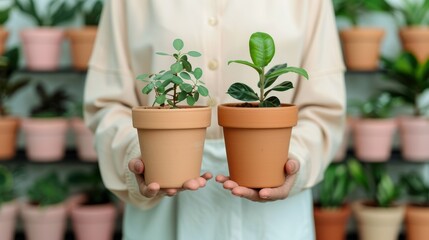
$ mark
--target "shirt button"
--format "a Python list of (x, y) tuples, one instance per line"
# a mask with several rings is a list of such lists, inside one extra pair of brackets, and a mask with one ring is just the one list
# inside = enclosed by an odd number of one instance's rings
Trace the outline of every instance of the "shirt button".
[(216, 26), (218, 23), (218, 19), (214, 17), (210, 17), (208, 20), (208, 24), (211, 26)]
[(219, 65), (217, 60), (213, 59), (214, 60), (210, 60), (208, 63), (208, 67), (209, 69), (215, 71), (213, 70), (217, 70)]

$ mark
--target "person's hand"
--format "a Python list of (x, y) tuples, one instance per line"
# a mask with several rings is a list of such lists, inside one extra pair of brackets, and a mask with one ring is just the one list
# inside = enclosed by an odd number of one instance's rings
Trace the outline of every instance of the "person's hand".
[(250, 200), (258, 202), (266, 202), (280, 200), (287, 198), (296, 180), (297, 175), (300, 166), (298, 160), (289, 159), (285, 165), (285, 169), (286, 179), (283, 185), (279, 187), (275, 188), (270, 188), (254, 189), (240, 186), (235, 182), (229, 179), (229, 177), (222, 175), (218, 175), (215, 180), (223, 185), (224, 189), (230, 190), (233, 195), (249, 199)]
[(139, 189), (141, 194), (148, 198), (152, 198), (159, 195), (175, 196), (179, 191), (186, 190), (190, 190), (194, 191), (204, 187), (207, 181), (212, 178), (212, 174), (208, 172), (199, 177), (195, 179), (191, 179), (187, 181), (183, 184), (182, 188), (171, 188), (161, 189), (159, 183), (151, 183), (147, 186), (144, 179), (144, 165), (142, 159), (133, 159), (128, 163), (128, 167), (132, 173), (133, 172), (139, 185)]

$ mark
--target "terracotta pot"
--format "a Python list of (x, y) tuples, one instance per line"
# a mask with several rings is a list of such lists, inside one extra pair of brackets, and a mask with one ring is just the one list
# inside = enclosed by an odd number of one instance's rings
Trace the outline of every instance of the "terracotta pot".
[(353, 28), (342, 30), (340, 32), (340, 37), (342, 41), (343, 49), (345, 60), (346, 65), (349, 70), (366, 71), (374, 70), (378, 69), (379, 65), (380, 47), (384, 34), (384, 30), (380, 28), (362, 28)]
[(67, 31), (66, 35), (70, 39), (71, 43), (71, 51), (73, 67), (74, 69), (84, 71), (82, 70), (87, 70), (89, 61), (92, 53), (93, 47), (95, 40), (97, 31), (97, 27), (87, 27), (80, 29), (72, 29)]
[(145, 107), (135, 107), (132, 111), (133, 126), (138, 129), (138, 134), (143, 161), (145, 165), (145, 180), (149, 183), (155, 182), (159, 183), (162, 188), (178, 188), (182, 186), (184, 182), (190, 179), (199, 177), (202, 160), (202, 156), (206, 132), (206, 128), (210, 126), (211, 118), (211, 107), (190, 107), (174, 109), (164, 109)]
[(292, 128), (297, 122), (297, 115), (298, 111), (296, 106), (284, 104), (280, 107), (273, 108), (245, 107), (234, 107), (238, 104), (223, 104), (218, 106), (218, 124), (223, 127), (230, 178), (241, 186), (253, 188), (276, 187), (284, 184), (285, 178), (284, 167), (288, 159), (289, 145)]
[(22, 128), (25, 134), (26, 152), (29, 159), (34, 161), (45, 162), (56, 161), (60, 160), (64, 157), (65, 147), (65, 135), (68, 128), (68, 123), (67, 119), (56, 118), (52, 119), (24, 119), (22, 122)]
[(8, 203), (3, 203), (0, 207), (0, 239), (3, 240), (13, 240), (14, 238), (15, 227), (16, 223), (18, 206), (16, 202), (10, 202)]
[(47, 71), (51, 71), (57, 69), (59, 65), (61, 46), (64, 34), (64, 30), (57, 28), (37, 28), (33, 29), (26, 29), (21, 32), (21, 37), (23, 45), (26, 62), (27, 67), (32, 70)]
[(333, 162), (340, 162), (344, 160), (347, 154), (347, 152), (349, 145), (349, 140), (353, 126), (353, 120), (350, 116), (348, 119), (347, 117), (346, 125), (343, 134), (343, 139), (341, 143), (340, 147), (337, 151), (335, 156), (334, 157)]
[(359, 237), (360, 240), (397, 240), (402, 224), (405, 212), (405, 206), (401, 205), (396, 206), (387, 208), (376, 207), (365, 205), (362, 201), (357, 201), (352, 204), (352, 210), (355, 217), (357, 221)]
[(24, 229), (27, 240), (60, 240), (64, 239), (65, 230), (66, 230), (67, 210), (64, 204), (55, 205), (46, 207), (39, 207), (24, 203), (21, 207), (21, 215), (24, 225)]
[(427, 60), (429, 56), (429, 27), (422, 26), (420, 27), (405, 27), (400, 29), (399, 34), (404, 51), (405, 50), (410, 52), (414, 54), (421, 63)]
[(6, 44), (9, 34), (9, 32), (4, 27), (0, 27), (0, 55), (3, 55), (4, 51), (5, 53), (5, 48)]
[(346, 240), (346, 229), (348, 221), (350, 217), (351, 211), (349, 206), (346, 205), (338, 209), (325, 209), (318, 207), (314, 207), (314, 215), (316, 235), (317, 240)]
[(358, 159), (362, 161), (371, 162), (380, 162), (387, 161), (391, 155), (393, 136), (395, 132), (396, 128), (396, 123), (395, 119), (357, 119), (354, 124), (353, 134), (354, 138), (354, 146), (355, 154)]
[(79, 118), (73, 118), (71, 121), (71, 125), (74, 131), (75, 135), (75, 143), (77, 150), (78, 156), (81, 160), (86, 161), (93, 162), (97, 161), (97, 154), (94, 147), (94, 138), (93, 134), (90, 129), (86, 126), (83, 120)]
[(0, 117), (0, 160), (7, 159), (11, 159), (15, 156), (16, 152), (17, 133), (18, 131), (19, 124), (19, 120), (18, 118), (6, 117)]
[(406, 209), (405, 217), (406, 227), (406, 240), (427, 240), (429, 235), (429, 207), (425, 206), (420, 206), (408, 205)]
[(113, 204), (103, 204), (101, 205), (77, 205), (71, 208), (71, 217), (74, 234), (77, 239), (82, 240), (91, 240), (95, 239), (100, 240), (112, 240), (115, 228), (117, 210)]
[(420, 162), (425, 161), (429, 161), (429, 149), (428, 145), (429, 141), (429, 119), (420, 118), (402, 117), (398, 119), (399, 125), (399, 129), (401, 145), (401, 151), (403, 158), (409, 161)]

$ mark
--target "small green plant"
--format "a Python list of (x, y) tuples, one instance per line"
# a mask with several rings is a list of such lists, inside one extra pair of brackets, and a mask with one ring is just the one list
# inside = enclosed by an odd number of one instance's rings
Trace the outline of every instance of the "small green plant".
[(404, 22), (406, 26), (426, 26), (429, 22), (429, 0), (413, 1), (415, 0), (405, 0), (401, 1), (401, 6), (396, 6), (395, 8), (395, 12), (401, 17)]
[(417, 204), (423, 206), (429, 207), (429, 184), (426, 184), (421, 175), (416, 172), (410, 172), (410, 173), (402, 175), (400, 181), (407, 194), (413, 198), (414, 204)]
[(281, 92), (286, 91), (294, 87), (290, 81), (285, 81), (273, 87), (271, 87), (281, 75), (291, 72), (296, 73), (308, 79), (308, 74), (304, 69), (295, 67), (289, 67), (286, 63), (277, 65), (265, 72), (265, 68), (272, 60), (275, 54), (275, 44), (273, 39), (269, 34), (261, 32), (256, 32), (251, 35), (249, 42), (249, 50), (252, 62), (241, 60), (232, 60), (228, 62), (228, 64), (233, 63), (243, 64), (252, 68), (257, 71), (259, 78), (257, 85), (259, 89), (259, 95), (249, 86), (243, 83), (233, 83), (229, 88), (227, 92), (231, 97), (241, 101), (259, 101), (259, 107), (276, 107), (280, 106), (280, 100), (275, 96), (269, 96), (270, 93), (274, 91)]
[(58, 204), (64, 201), (68, 196), (68, 187), (59, 177), (54, 171), (50, 173), (42, 176), (35, 180), (33, 184), (28, 188), (27, 192), (30, 203), (41, 207), (45, 207), (51, 205)]
[(83, 2), (79, 1), (72, 5), (67, 4), (67, 0), (50, 0), (47, 8), (46, 15), (42, 15), (37, 9), (35, 0), (15, 0), (15, 4), (18, 9), (32, 18), (36, 22), (38, 26), (43, 27), (49, 27), (58, 26), (72, 20), (77, 13), (81, 10)]
[(193, 106), (199, 99), (200, 95), (205, 97), (209, 96), (209, 92), (201, 78), (203, 74), (202, 69), (198, 67), (193, 69), (188, 57), (200, 57), (201, 53), (194, 51), (182, 52), (185, 43), (180, 39), (175, 39), (173, 42), (173, 47), (178, 52), (171, 54), (160, 52), (155, 53), (158, 55), (173, 57), (175, 60), (168, 70), (163, 70), (158, 73), (152, 74), (143, 74), (138, 76), (137, 79), (147, 83), (142, 90), (142, 94), (148, 94), (154, 91), (155, 93), (155, 100), (153, 105), (158, 104), (162, 107), (173, 108), (178, 108), (178, 104), (186, 99), (188, 105)]
[(15, 195), (14, 194), (14, 181), (12, 172), (9, 169), (2, 165), (0, 165), (0, 209), (2, 204), (6, 203), (13, 200)]
[(4, 25), (8, 20), (9, 18), (12, 7), (7, 7), (9, 8), (0, 9), (0, 26)]
[(328, 209), (334, 209), (339, 208), (343, 205), (346, 198), (352, 190), (354, 186), (348, 170), (346, 165), (342, 163), (332, 163), (326, 170), (324, 174), (324, 178), (320, 185), (319, 198), (319, 203), (321, 208)]
[[(103, 2), (99, 0), (97, 1), (95, 1), (92, 6), (88, 10), (82, 9), (84, 20), (84, 24), (87, 26), (98, 26), (98, 25), (101, 15), (103, 7)], [(84, 5), (84, 3), (86, 2), (82, 1)]]
[(113, 202), (114, 199), (112, 194), (106, 189), (104, 185), (98, 168), (94, 168), (89, 172), (82, 172), (82, 171), (71, 173), (68, 178), (69, 186), (74, 186), (79, 187), (86, 197), (85, 205), (89, 205), (105, 204), (108, 203)]
[(393, 7), (385, 0), (333, 0), (334, 9), (336, 17), (342, 17), (346, 19), (350, 22), (352, 26), (359, 26), (359, 18), (363, 13), (370, 12), (389, 12), (393, 11)]
[(427, 110), (428, 106), (420, 106), (419, 102), (421, 97), (426, 90), (429, 89), (429, 59), (421, 64), (412, 53), (404, 52), (395, 59), (391, 60), (386, 58), (382, 58), (382, 69), (386, 75), (388, 80), (396, 81), (398, 87), (386, 90), (388, 92), (394, 97), (401, 99), (402, 103), (412, 106), (415, 116), (421, 116)]
[(400, 193), (400, 188), (396, 185), (388, 174), (384, 164), (382, 163), (367, 163), (366, 169), (357, 160), (353, 159), (347, 162), (349, 170), (354, 182), (359, 186), (366, 192), (367, 196), (372, 202), (370, 202), (376, 205), (374, 206), (386, 208), (392, 206), (395, 200), (399, 199)]
[(355, 108), (358, 112), (361, 118), (382, 119), (391, 117), (392, 112), (394, 107), (398, 106), (400, 102), (398, 98), (394, 98), (388, 93), (383, 92), (375, 95), (366, 101), (360, 101), (352, 102), (350, 106), (351, 108)]
[(11, 76), (16, 70), (18, 66), (19, 56), (19, 52), (18, 48), (13, 48), (9, 50), (0, 57), (0, 117), (8, 115), (9, 111), (7, 105), (6, 106), (7, 101), (29, 83), (29, 78), (21, 78), (11, 81)]
[(65, 116), (68, 112), (68, 107), (67, 105), (70, 99), (69, 95), (62, 89), (59, 88), (49, 93), (46, 89), (42, 84), (38, 83), (36, 86), (36, 90), (39, 100), (39, 104), (31, 109), (31, 116), (36, 117), (42, 118), (57, 117), (61, 117)]

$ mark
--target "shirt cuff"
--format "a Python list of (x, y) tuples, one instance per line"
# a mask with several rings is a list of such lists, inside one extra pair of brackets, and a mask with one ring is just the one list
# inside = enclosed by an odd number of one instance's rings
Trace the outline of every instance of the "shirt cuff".
[(290, 145), (289, 158), (289, 159), (293, 159), (299, 162), (300, 166), (295, 182), (289, 194), (291, 196), (301, 192), (302, 191), (306, 188), (306, 183), (309, 176), (310, 170), (309, 172), (310, 167), (307, 160), (308, 158), (308, 152), (302, 149), (299, 149), (299, 146), (292, 137)]

